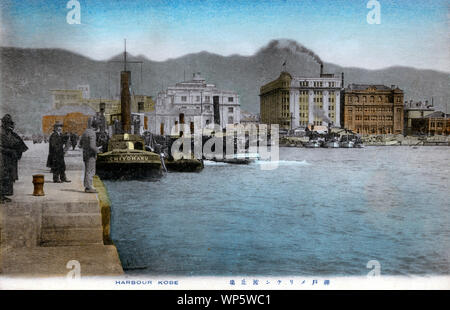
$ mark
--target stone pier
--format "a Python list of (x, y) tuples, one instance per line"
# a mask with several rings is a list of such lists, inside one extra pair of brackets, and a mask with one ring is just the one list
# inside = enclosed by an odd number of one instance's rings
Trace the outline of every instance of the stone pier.
[[(53, 183), (51, 174), (46, 165), (46, 161), (48, 153), (48, 143), (35, 144), (28, 142), (29, 150), (23, 154), (23, 158), (19, 162), (19, 179), (14, 185), (14, 195), (10, 197), (12, 202), (0, 204), (0, 240), (1, 244), (0, 265), (0, 276), (38, 277), (65, 276), (73, 267), (67, 267), (67, 263), (74, 260), (80, 262), (81, 276), (103, 276), (121, 275), (123, 272), (116, 247), (111, 243), (109, 235), (109, 212), (105, 212), (105, 207), (101, 205), (101, 194), (86, 194), (82, 183), (83, 173), (83, 167), (80, 149), (71, 150), (66, 154), (67, 177), (73, 182), (69, 183)], [(44, 190), (45, 196), (33, 196), (32, 174), (41, 174), (45, 176)]]

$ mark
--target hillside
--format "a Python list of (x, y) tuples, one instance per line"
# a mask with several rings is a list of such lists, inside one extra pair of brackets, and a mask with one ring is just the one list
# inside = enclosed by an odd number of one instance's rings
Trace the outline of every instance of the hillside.
[[(27, 132), (40, 130), (42, 116), (51, 109), (50, 89), (71, 89), (80, 84), (90, 84), (91, 97), (108, 97), (119, 95), (119, 73), (124, 65), (106, 61), (97, 61), (62, 49), (26, 49), (7, 47), (1, 47), (1, 110), (1, 114), (11, 113), (18, 127)], [(320, 68), (320, 57), (302, 45), (294, 41), (281, 39), (272, 41), (252, 56), (231, 55), (226, 57), (206, 52), (190, 54), (174, 59), (169, 59), (163, 62), (156, 62), (141, 56), (136, 57), (129, 55), (130, 59), (143, 61), (141, 78), (141, 64), (131, 64), (133, 90), (137, 93), (142, 93), (154, 96), (165, 87), (190, 78), (193, 72), (201, 72), (208, 82), (216, 84), (219, 88), (237, 91), (240, 96), (242, 108), (251, 112), (259, 112), (259, 99), (258, 95), (260, 86), (278, 77), (284, 61), (288, 61), (286, 68), (292, 75), (309, 76), (318, 76)], [(352, 83), (373, 83), (389, 85), (395, 84), (405, 91), (405, 99), (421, 100), (434, 98), (435, 107), (443, 110), (450, 96), (449, 73), (428, 70), (422, 70), (406, 67), (393, 67), (380, 70), (367, 70), (359, 68), (345, 68), (329, 63), (324, 63), (325, 73), (345, 73), (345, 85)], [(119, 53), (114, 59), (121, 59), (122, 55)]]

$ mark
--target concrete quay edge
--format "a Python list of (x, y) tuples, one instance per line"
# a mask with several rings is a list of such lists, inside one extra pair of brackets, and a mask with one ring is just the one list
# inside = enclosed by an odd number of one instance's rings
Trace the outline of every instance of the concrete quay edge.
[[(19, 179), (14, 186), (14, 194), (10, 203), (0, 204), (0, 277), (18, 276), (25, 277), (65, 277), (70, 270), (66, 265), (69, 260), (79, 260), (81, 267), (81, 276), (116, 276), (123, 275), (123, 270), (117, 250), (109, 236), (110, 204), (105, 187), (99, 194), (86, 194), (82, 185), (83, 169), (80, 151), (72, 153), (66, 160), (66, 165), (71, 168), (65, 172), (72, 183), (56, 183), (50, 182), (52, 176), (48, 170), (34, 168), (37, 153), (33, 153), (33, 145), (29, 146), (30, 150), (24, 153), (24, 157), (19, 163)], [(44, 174), (46, 181), (44, 185), (45, 196), (37, 197), (32, 195), (33, 191), (32, 174)]]

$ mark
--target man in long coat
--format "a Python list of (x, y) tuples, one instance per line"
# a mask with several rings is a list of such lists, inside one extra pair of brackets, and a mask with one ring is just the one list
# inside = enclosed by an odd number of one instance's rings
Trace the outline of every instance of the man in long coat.
[(96, 141), (96, 134), (95, 130), (96, 128), (96, 124), (94, 118), (90, 117), (88, 120), (87, 128), (82, 135), (80, 139), (79, 147), (83, 150), (83, 158), (85, 170), (84, 175), (84, 180), (85, 192), (90, 193), (97, 193), (96, 189), (93, 186), (93, 178), (95, 174), (96, 166), (96, 158), (99, 151)]
[(0, 203), (9, 202), (12, 200), (6, 197), (13, 195), (13, 184), (18, 178), (18, 160), (20, 160), (23, 152), (25, 152), (28, 148), (25, 144), (20, 136), (13, 131), (14, 127), (14, 123), (10, 115), (6, 114), (1, 120), (0, 135), (0, 187)]
[(49, 152), (47, 162), (47, 167), (51, 168), (51, 172), (53, 173), (53, 180), (55, 183), (70, 182), (67, 178), (65, 172), (66, 168), (65, 164), (64, 155), (68, 148), (68, 141), (67, 136), (62, 134), (62, 123), (55, 123), (53, 132), (50, 137), (49, 142)]

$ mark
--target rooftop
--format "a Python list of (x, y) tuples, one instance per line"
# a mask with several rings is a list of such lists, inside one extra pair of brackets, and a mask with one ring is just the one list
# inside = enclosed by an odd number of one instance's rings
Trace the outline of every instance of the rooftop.
[(366, 90), (369, 88), (374, 88), (377, 90), (389, 90), (400, 89), (394, 85), (393, 85), (390, 87), (384, 85), (378, 84), (354, 84), (354, 83), (348, 85), (347, 89), (352, 90)]
[(434, 112), (426, 116), (423, 117), (428, 118), (445, 118), (443, 117), (449, 118), (450, 116), (450, 114), (444, 114), (446, 113), (439, 111), (435, 111), (437, 112)]

